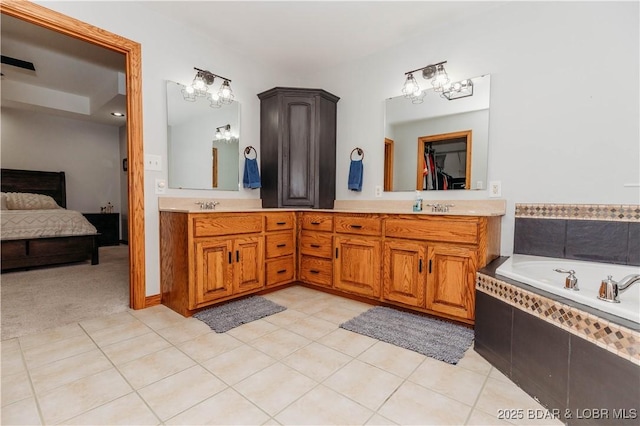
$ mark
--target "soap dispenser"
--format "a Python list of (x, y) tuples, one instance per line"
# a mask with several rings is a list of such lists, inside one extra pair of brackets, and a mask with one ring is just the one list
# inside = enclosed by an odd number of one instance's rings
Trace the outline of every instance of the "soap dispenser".
[(422, 199), (420, 191), (416, 191), (416, 196), (413, 207), (413, 211), (416, 212), (421, 212), (422, 210)]

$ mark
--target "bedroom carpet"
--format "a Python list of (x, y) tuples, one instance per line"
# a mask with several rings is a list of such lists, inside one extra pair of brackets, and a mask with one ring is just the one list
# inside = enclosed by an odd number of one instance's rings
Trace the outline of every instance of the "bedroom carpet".
[(7, 272), (0, 275), (1, 340), (9, 339), (101, 316), (125, 311), (129, 309), (129, 286), (128, 245), (99, 247), (100, 263), (93, 266), (88, 262), (25, 271)]
[(454, 365), (462, 358), (474, 340), (474, 331), (466, 327), (441, 320), (385, 307), (378, 306), (370, 309), (356, 317), (340, 325), (344, 329), (371, 337)]

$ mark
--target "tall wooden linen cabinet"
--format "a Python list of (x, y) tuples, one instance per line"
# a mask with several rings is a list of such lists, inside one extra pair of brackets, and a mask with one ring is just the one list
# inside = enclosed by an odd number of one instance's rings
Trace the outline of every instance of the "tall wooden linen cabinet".
[(266, 208), (279, 207), (305, 207), (329, 209), (333, 208), (335, 197), (336, 131), (336, 110), (338, 97), (321, 89), (312, 89), (277, 87), (257, 95), (261, 101), (261, 190), (262, 206)]

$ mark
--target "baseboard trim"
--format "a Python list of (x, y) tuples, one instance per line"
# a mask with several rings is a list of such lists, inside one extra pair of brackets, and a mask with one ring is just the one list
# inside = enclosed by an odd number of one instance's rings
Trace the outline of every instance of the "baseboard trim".
[(161, 294), (156, 294), (158, 295), (146, 296), (145, 299), (145, 307), (149, 307), (161, 304)]

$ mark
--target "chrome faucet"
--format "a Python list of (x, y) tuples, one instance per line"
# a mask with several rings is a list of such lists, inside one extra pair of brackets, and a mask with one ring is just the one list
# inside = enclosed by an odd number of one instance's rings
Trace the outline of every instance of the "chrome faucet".
[(219, 204), (219, 202), (215, 201), (203, 202), (205, 201), (199, 201), (201, 202), (197, 202), (194, 204), (200, 205), (200, 209), (205, 210), (215, 210), (215, 206)]
[(454, 206), (454, 204), (443, 204), (438, 203), (434, 204), (426, 204), (426, 206), (430, 206), (432, 212), (436, 212), (445, 213), (449, 212), (449, 208)]
[(606, 280), (602, 280), (599, 292), (598, 299), (609, 302), (616, 303), (620, 303), (618, 296), (619, 292), (625, 291), (627, 289), (633, 284), (640, 281), (640, 274), (630, 274), (621, 279), (619, 282), (614, 281), (610, 274)]

